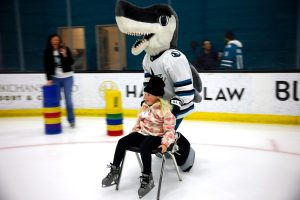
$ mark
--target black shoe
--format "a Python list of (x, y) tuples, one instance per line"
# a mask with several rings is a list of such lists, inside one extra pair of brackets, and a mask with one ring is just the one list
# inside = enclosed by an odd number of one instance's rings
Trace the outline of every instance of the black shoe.
[(71, 128), (75, 128), (75, 123), (73, 122), (69, 124), (71, 125), (70, 126)]

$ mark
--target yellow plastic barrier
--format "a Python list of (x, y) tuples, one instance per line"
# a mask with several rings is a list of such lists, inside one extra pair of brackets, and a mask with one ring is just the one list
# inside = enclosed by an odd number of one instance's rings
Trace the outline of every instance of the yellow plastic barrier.
[(107, 130), (107, 134), (110, 136), (119, 136), (123, 134), (123, 117), (122, 100), (121, 91), (117, 88), (116, 84), (111, 81), (104, 81), (100, 86), (100, 92), (103, 97), (103, 93), (105, 97), (105, 106), (106, 116)]

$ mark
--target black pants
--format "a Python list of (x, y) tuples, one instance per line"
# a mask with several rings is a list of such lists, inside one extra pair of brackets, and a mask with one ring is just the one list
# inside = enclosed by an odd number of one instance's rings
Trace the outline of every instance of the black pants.
[(151, 154), (152, 150), (156, 149), (161, 143), (161, 139), (163, 138), (156, 136), (146, 136), (136, 132), (134, 132), (125, 136), (119, 140), (115, 151), (113, 165), (119, 167), (122, 160), (123, 160), (127, 147), (131, 146), (135, 146), (140, 148), (140, 153), (143, 166), (143, 173), (148, 174), (152, 173), (152, 158)]

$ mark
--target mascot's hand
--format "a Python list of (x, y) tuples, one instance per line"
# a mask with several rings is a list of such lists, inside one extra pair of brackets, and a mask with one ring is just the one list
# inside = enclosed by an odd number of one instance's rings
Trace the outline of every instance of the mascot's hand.
[(182, 105), (183, 104), (181, 100), (177, 98), (174, 98), (170, 100), (170, 104), (173, 106), (172, 113), (175, 115), (177, 115), (179, 112)]

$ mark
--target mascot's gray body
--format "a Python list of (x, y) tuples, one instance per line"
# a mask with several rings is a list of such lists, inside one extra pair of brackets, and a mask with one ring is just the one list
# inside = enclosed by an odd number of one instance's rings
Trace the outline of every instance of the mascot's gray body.
[[(146, 52), (143, 61), (144, 77), (145, 75), (144, 84), (145, 86), (147, 84), (151, 76), (160, 76), (165, 82), (165, 94), (162, 98), (169, 100), (175, 99), (180, 101), (180, 109), (178, 113), (176, 113), (176, 118), (179, 119), (189, 114), (194, 108), (194, 102), (200, 102), (201, 100), (199, 93), (202, 87), (200, 78), (195, 68), (189, 63), (184, 54), (177, 49), (178, 25), (178, 19), (176, 13), (169, 5), (163, 4), (156, 4), (145, 8), (141, 8), (122, 0), (117, 2), (116, 9), (116, 21), (121, 32), (135, 36), (142, 36), (142, 38), (136, 41), (131, 50), (132, 54), (137, 55), (144, 51)], [(176, 157), (178, 164), (183, 171), (188, 171), (193, 165), (195, 153), (187, 139), (182, 134), (181, 137), (178, 141), (179, 149), (181, 155)]]

